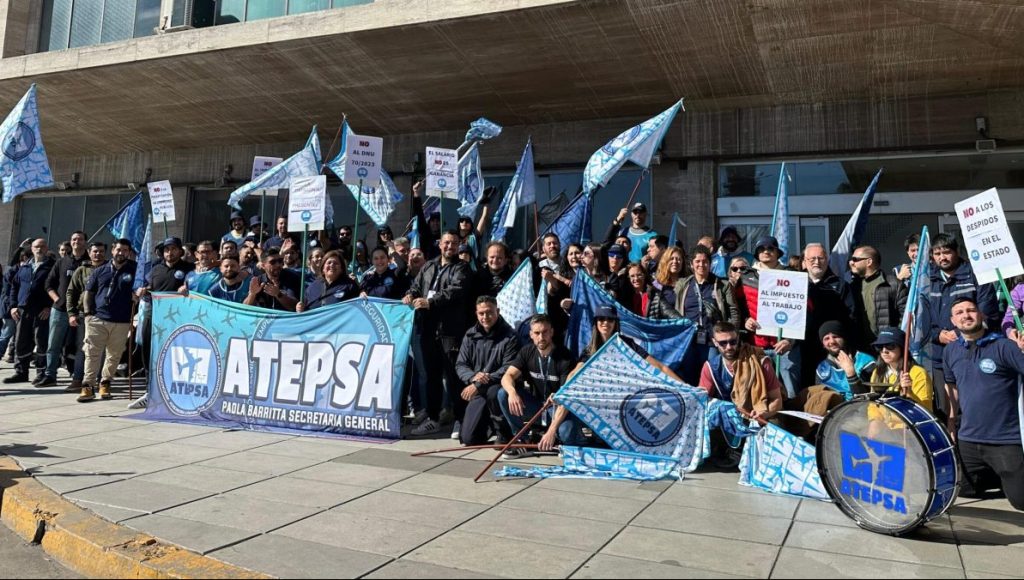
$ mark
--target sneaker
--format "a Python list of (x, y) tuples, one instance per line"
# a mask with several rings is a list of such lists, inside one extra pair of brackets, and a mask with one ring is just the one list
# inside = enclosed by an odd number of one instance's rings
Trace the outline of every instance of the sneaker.
[(429, 418), (428, 412), (424, 408), (415, 413), (412, 419), (412, 425), (420, 425)]
[(450, 438), (454, 440), (459, 440), (460, 435), (461, 423), (460, 421), (455, 421), (453, 427), (452, 433)]
[(127, 407), (127, 409), (134, 410), (143, 409), (147, 407), (148, 403), (148, 393), (145, 393), (140, 397), (131, 402)]
[(69, 393), (80, 392), (83, 386), (82, 380), (73, 379), (65, 389), (64, 392)]
[(450, 408), (443, 408), (440, 413), (439, 420), (440, 424), (445, 425), (454, 423), (455, 418), (454, 414)]
[(82, 388), (80, 395), (77, 399), (77, 402), (82, 403), (91, 401), (95, 400), (95, 395), (93, 389), (90, 387), (86, 386)]
[(1, 381), (5, 384), (15, 384), (20, 383), (29, 382), (29, 378), (27, 374), (16, 374), (6, 378)]
[(44, 376), (39, 382), (35, 382), (34, 384), (36, 388), (43, 388), (54, 387), (58, 385), (56, 378), (52, 377)]
[(100, 398), (104, 400), (109, 400), (113, 398), (113, 396), (110, 391), (110, 385), (107, 381), (100, 384), (99, 391)]
[(505, 451), (502, 456), (503, 459), (510, 460), (521, 459), (531, 457), (534, 455), (533, 451), (527, 448), (513, 447)]
[(420, 436), (429, 435), (437, 433), (441, 430), (441, 425), (433, 420), (429, 418), (411, 431), (409, 435), (416, 436)]

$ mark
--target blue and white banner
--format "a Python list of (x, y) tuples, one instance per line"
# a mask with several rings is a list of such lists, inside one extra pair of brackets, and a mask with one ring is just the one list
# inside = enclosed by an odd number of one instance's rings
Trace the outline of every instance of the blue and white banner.
[[(386, 225), (397, 204), (401, 202), (404, 197), (395, 185), (389, 174), (382, 168), (380, 173), (381, 179), (380, 184), (376, 186), (363, 185), (361, 198), (360, 196), (359, 185), (347, 184), (348, 189), (363, 211), (379, 226)], [(339, 140), (341, 149), (336, 157), (327, 163), (327, 167), (344, 182), (345, 176), (347, 135), (352, 130), (345, 120), (342, 127), (342, 134)], [(334, 223), (333, 207), (328, 194), (327, 199), (329, 206), (327, 212), (328, 223)]]
[(528, 140), (508, 188), (492, 220), (492, 240), (503, 240), (508, 229), (514, 227), (518, 208), (534, 203), (536, 198), (536, 181), (533, 158), (532, 141)]
[(585, 194), (581, 194), (568, 205), (563, 212), (548, 228), (544, 234), (553, 233), (557, 235), (563, 246), (573, 243), (586, 243), (591, 240), (592, 222), (592, 198)]
[(531, 467), (525, 468), (507, 465), (494, 474), (498, 477), (573, 478), (612, 479), (642, 481), (654, 481), (666, 479), (681, 479), (682, 475), (679, 469), (679, 460), (668, 457), (603, 449), (566, 446), (560, 446), (563, 466), (547, 467)]
[(320, 175), (322, 170), (320, 145), (316, 126), (314, 126), (303, 149), (264, 173), (260, 177), (237, 189), (229, 196), (228, 205), (241, 211), (241, 201), (250, 195), (264, 189), (290, 189), (291, 179), (301, 177), (310, 177)]
[(667, 131), (678, 112), (683, 109), (683, 101), (679, 100), (668, 109), (656, 116), (623, 132), (594, 153), (589, 160), (584, 170), (583, 181), (584, 192), (590, 197), (599, 187), (605, 186), (619, 169), (629, 160), (645, 169), (649, 167), (651, 158), (659, 147)]
[(465, 137), (465, 142), (488, 140), (496, 137), (501, 134), (503, 127), (483, 117), (482, 117), (470, 123), (470, 128)]
[(860, 244), (866, 230), (876, 188), (883, 170), (880, 168), (870, 183), (863, 196), (832, 250), (829, 261), (830, 268), (839, 278), (845, 280), (849, 280), (849, 269), (848, 260), (854, 248)]
[(0, 126), (0, 136), (2, 136), (2, 156), (0, 156), (0, 181), (3, 187), (2, 198), (3, 203), (8, 203), (24, 192), (53, 187), (54, 181), (41, 136), (36, 98), (36, 85), (32, 84), (29, 89)]
[(144, 230), (143, 225), (143, 195), (140, 191), (114, 215), (110, 219), (105, 226), (115, 240), (122, 239), (128, 239), (136, 252), (140, 252), (143, 248), (145, 232), (149, 231), (148, 224)]
[(520, 324), (535, 314), (535, 306), (533, 290), (533, 266), (531, 260), (524, 260), (499, 292), (496, 298), (501, 316), (513, 329), (518, 329)]
[(771, 236), (775, 237), (782, 252), (782, 259), (786, 258), (790, 252), (788, 235), (789, 233), (789, 194), (787, 181), (791, 181), (787, 173), (785, 161), (781, 165), (773, 216), (771, 230)]
[(919, 239), (918, 252), (913, 268), (906, 308), (899, 327), (909, 336), (909, 352), (918, 363), (926, 368), (930, 368), (929, 355), (931, 345), (929, 339), (931, 328), (931, 322), (929, 302), (929, 295), (931, 283), (930, 268), (931, 241), (928, 226), (923, 226)]
[(675, 246), (678, 240), (677, 225), (685, 228), (687, 227), (686, 223), (682, 220), (677, 211), (676, 213), (673, 214), (673, 220), (669, 235), (668, 246)]
[(460, 207), (458, 209), (459, 216), (471, 217), (475, 216), (480, 197), (484, 188), (484, 183), (479, 152), (479, 143), (474, 143), (467, 152), (459, 159), (457, 169)]
[(655, 359), (678, 372), (694, 337), (696, 327), (689, 319), (667, 320), (653, 320), (641, 317), (624, 308), (581, 269), (577, 271), (571, 290), (573, 304), (566, 336), (566, 345), (574, 356), (579, 356), (591, 340), (595, 308), (600, 305), (611, 305), (618, 312), (622, 334), (634, 340), (651, 354)]
[(756, 435), (746, 439), (746, 446), (740, 464), (741, 473), (739, 483), (746, 486), (758, 488), (771, 493), (828, 501), (829, 497), (821, 481), (818, 470), (815, 448), (804, 440), (770, 423), (760, 429)]
[(359, 299), (299, 314), (273, 311), (227, 302), (192, 293), (187, 297), (171, 294), (154, 294), (149, 402), (144, 419), (210, 423), (236, 428), (321, 434), (340, 434), (376, 438), (399, 438), (400, 432), (401, 395), (413, 322), (413, 310), (395, 300)]
[(699, 465), (703, 456), (707, 395), (705, 391), (677, 381), (658, 371), (616, 335), (592, 356), (587, 362), (554, 396), (555, 402), (563, 406), (593, 430), (594, 434), (614, 450), (666, 457), (678, 460), (681, 471), (691, 471)]

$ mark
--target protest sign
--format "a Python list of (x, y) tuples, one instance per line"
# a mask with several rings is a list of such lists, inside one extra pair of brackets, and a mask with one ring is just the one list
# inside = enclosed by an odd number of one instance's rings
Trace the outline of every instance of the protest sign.
[(361, 299), (297, 314), (273, 311), (222, 301), (194, 293), (187, 297), (171, 294), (154, 294), (153, 307), (152, 370), (148, 384), (149, 402), (144, 419), (196, 422), (248, 429), (390, 438), (400, 437), (402, 393), (413, 320), (413, 310), (395, 300)]
[[(255, 156), (253, 163), (251, 175), (251, 181), (255, 181), (265, 173), (282, 162), (284, 158), (275, 157)], [(261, 189), (260, 193), (267, 196), (277, 196), (278, 191), (277, 188), (271, 188), (269, 189)]]
[(448, 199), (458, 199), (458, 179), (457, 175), (458, 161), (458, 154), (456, 150), (431, 147), (426, 147), (426, 194), (431, 197), (442, 197)]
[(323, 230), (326, 219), (326, 175), (309, 177), (292, 178), (289, 196), (288, 219), (288, 232), (303, 232), (307, 225), (309, 231)]
[(378, 187), (381, 179), (382, 138), (359, 135), (349, 132), (346, 138), (346, 163), (344, 173), (344, 183), (351, 185), (360, 185), (372, 187)]
[(1008, 226), (997, 189), (993, 188), (955, 204), (955, 210), (958, 218), (965, 247), (971, 265), (979, 284), (998, 282), (1000, 274), (1003, 279), (1024, 274), (1024, 267)]
[(153, 219), (154, 223), (170, 222), (175, 220), (175, 210), (172, 187), (169, 181), (165, 180), (163, 181), (147, 183), (147, 188), (149, 192)]
[(757, 314), (757, 321), (760, 326), (756, 334), (778, 337), (781, 330), (782, 338), (802, 340), (805, 336), (805, 329), (807, 318), (808, 290), (808, 277), (806, 273), (777, 270), (761, 270), (759, 276), (759, 288)]

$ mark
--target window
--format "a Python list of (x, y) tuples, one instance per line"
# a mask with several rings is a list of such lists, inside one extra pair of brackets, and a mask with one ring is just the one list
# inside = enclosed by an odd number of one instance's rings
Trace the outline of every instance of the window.
[[(39, 51), (49, 51), (93, 45), (152, 35), (159, 22), (161, 0), (44, 0)], [(176, 7), (184, 2), (180, 0), (174, 3)]]
[(42, 196), (27, 195), (20, 198), (20, 204), (17, 242), (30, 238), (44, 237), (53, 249), (60, 242), (68, 239), (73, 231), (80, 230), (84, 231), (90, 236), (99, 231), (96, 239), (110, 243), (114, 240), (106, 229), (101, 229), (105, 224), (134, 194), (130, 192), (118, 192), (109, 194)]

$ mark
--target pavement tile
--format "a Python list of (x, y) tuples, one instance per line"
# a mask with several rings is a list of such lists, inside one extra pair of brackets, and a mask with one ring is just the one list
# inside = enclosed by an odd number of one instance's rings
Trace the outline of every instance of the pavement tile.
[(196, 425), (162, 422), (136, 425), (133, 421), (131, 426), (123, 430), (121, 434), (135, 438), (155, 439), (159, 441), (170, 441), (185, 438), (189, 438), (208, 433), (221, 433), (226, 431), (220, 428)]
[(161, 515), (144, 515), (121, 523), (139, 531), (182, 546), (201, 554), (205, 554), (215, 550), (258, 535), (253, 532)]
[(504, 508), (518, 509), (614, 523), (626, 524), (650, 504), (646, 501), (612, 497), (588, 495), (544, 488), (536, 485), (507, 499), (499, 505)]
[(779, 547), (743, 541), (629, 526), (599, 552), (605, 554), (651, 561), (666, 564), (703, 569), (715, 572), (745, 576), (767, 577), (778, 553)]
[(641, 487), (637, 482), (622, 480), (611, 480), (563, 478), (550, 478), (541, 480), (537, 485), (538, 488), (549, 489), (594, 495), (631, 499), (639, 501), (653, 501), (663, 492)]
[(699, 569), (603, 554), (596, 554), (574, 574), (570, 578), (589, 579), (651, 578), (658, 578), (671, 579), (677, 578), (698, 579), (727, 578), (743, 578), (736, 576), (714, 571), (703, 570)]
[(1024, 548), (1024, 514), (1013, 509), (1005, 499), (954, 506), (949, 515), (956, 538), (960, 543), (969, 545), (988, 544)]
[(461, 525), (457, 530), (478, 534), (487, 534), (516, 540), (527, 537), (534, 541), (546, 544), (593, 552), (598, 550), (622, 529), (622, 524), (618, 524), (573, 518), (559, 515), (496, 507)]
[(899, 562), (869, 557), (859, 557), (825, 552), (784, 547), (781, 552), (773, 570), (772, 578), (797, 578), (801, 579), (832, 578), (963, 578), (963, 571), (943, 567)]
[(91, 474), (62, 468), (63, 464), (35, 467), (26, 470), (41, 483), (58, 493), (62, 494), (123, 480), (129, 478), (130, 474), (109, 473), (103, 474)]
[(1021, 575), (1012, 575), (998, 574), (983, 572), (977, 572), (968, 570), (965, 575), (969, 579), (1019, 579)]
[(284, 536), (271, 534), (257, 537), (211, 553), (214, 558), (250, 569), (257, 570), (283, 578), (356, 578), (389, 562), (390, 558), (380, 555), (334, 547), (325, 550), (324, 544), (302, 541)]
[(149, 481), (196, 490), (218, 493), (257, 482), (269, 478), (269, 475), (248, 473), (195, 465), (187, 465), (135, 478), (142, 481)]
[(298, 521), (320, 511), (321, 509), (269, 501), (255, 497), (218, 495), (159, 512), (162, 515), (257, 532), (266, 532)]
[[(428, 451), (434, 451), (440, 449), (454, 448), (459, 446), (458, 442), (447, 439), (402, 439), (389, 445), (385, 448), (392, 451), (401, 452), (412, 453)], [(466, 450), (462, 450), (433, 454), (428, 457), (441, 457), (445, 458), (464, 457), (473, 454), (474, 450)], [(497, 452), (495, 451), (486, 451), (491, 454), (488, 460)]]
[(270, 479), (240, 488), (225, 494), (261, 498), (273, 501), (311, 507), (330, 508), (375, 491), (371, 488), (358, 487), (311, 480), (286, 477), (275, 477)]
[(328, 482), (363, 487), (382, 488), (404, 479), (414, 476), (416, 472), (403, 470), (328, 462), (297, 471), (289, 474), (290, 477)]
[(161, 441), (125, 436), (116, 431), (112, 432), (95, 434), (84, 436), (79, 436), (50, 442), (46, 445), (62, 446), (93, 451), (106, 454), (155, 445)]
[(330, 511), (318, 514), (275, 531), (272, 535), (281, 535), (301, 540), (320, 543), (343, 548), (395, 557), (399, 556), (446, 532), (446, 528), (411, 523), (363, 514)]
[(834, 503), (804, 499), (800, 501), (799, 507), (795, 516), (795, 521), (830, 525), (857, 528), (857, 524), (840, 510)]
[(319, 459), (312, 459), (301, 457), (288, 457), (264, 454), (253, 450), (225, 455), (197, 463), (197, 465), (239, 471), (272, 475), (281, 475), (309, 467), (323, 462)]
[(406, 555), (404, 559), (507, 577), (538, 578), (565, 578), (592, 556), (590, 552), (519, 539), (515, 542), (515, 549), (494, 549), (488, 547), (501, 545), (508, 540), (474, 534), (456, 530), (449, 532)]
[(60, 464), (64, 469), (99, 474), (130, 476), (135, 476), (176, 467), (183, 463), (169, 459), (163, 460), (112, 454), (114, 455), (102, 455)]
[(464, 570), (403, 559), (398, 559), (363, 577), (369, 579), (487, 579), (500, 577), (472, 571)]
[(69, 499), (84, 501), (143, 512), (151, 513), (197, 500), (211, 493), (153, 482), (131, 479), (75, 492), (67, 495)]
[(252, 449), (289, 439), (295, 436), (251, 431), (214, 431), (188, 437), (188, 444), (194, 445), (239, 451)]
[(1024, 548), (987, 545), (961, 545), (959, 548), (964, 568), (971, 573), (982, 573), (1010, 575), (1020, 578), (1024, 572)]
[[(792, 518), (801, 500), (783, 496), (779, 496), (761, 492), (754, 494), (734, 489), (720, 489), (693, 484), (687, 479), (665, 491), (656, 501), (656, 505), (667, 504), (695, 508), (706, 508), (711, 505), (717, 510), (730, 513), (784, 518)], [(735, 489), (741, 486), (734, 485)]]
[(334, 462), (344, 464), (353, 464), (421, 472), (429, 470), (449, 461), (449, 458), (428, 457), (414, 457), (403, 451), (373, 448), (359, 450), (354, 453), (337, 458)]
[(259, 452), (265, 454), (278, 455), (290, 457), (299, 457), (327, 461), (359, 451), (358, 447), (339, 445), (326, 445), (320, 442), (307, 440), (311, 438), (296, 438), (260, 447)]
[(955, 544), (911, 538), (895, 538), (859, 529), (840, 527), (830, 527), (803, 522), (794, 522), (786, 542), (786, 547), (806, 549), (915, 564), (942, 566), (961, 569), (960, 557)]
[(0, 452), (13, 458), (23, 467), (30, 466), (52, 465), (97, 456), (99, 452), (91, 451), (70, 447), (54, 445), (27, 445), (18, 447), (0, 448)]
[(694, 485), (704, 487), (762, 495), (764, 492), (753, 487), (743, 486), (738, 483), (739, 479), (739, 471), (700, 471), (692, 473), (687, 473), (683, 482), (679, 482), (685, 485)]
[(725, 538), (782, 546), (793, 520), (786, 518), (776, 518), (718, 511), (716, 506), (712, 509), (699, 509), (655, 502), (632, 521), (630, 525)]
[(421, 523), (433, 526), (439, 526), (447, 529), (458, 525), (486, 510), (487, 506), (481, 504), (443, 499), (429, 496), (401, 493), (385, 490), (380, 490), (346, 503), (332, 510), (334, 511), (382, 517), (412, 523)]
[(147, 514), (142, 511), (129, 509), (90, 502), (71, 500), (77, 505), (113, 523), (117, 523)]
[(521, 481), (508, 481), (475, 483), (469, 478), (424, 473), (401, 481), (387, 488), (391, 491), (395, 491), (491, 505), (495, 504), (523, 490), (525, 486), (533, 484), (533, 480)]
[(145, 446), (122, 451), (118, 454), (136, 457), (158, 459), (170, 457), (182, 462), (198, 462), (233, 453), (232, 451), (208, 447), (191, 446), (182, 441), (170, 441), (163, 443), (155, 444), (151, 442)]

